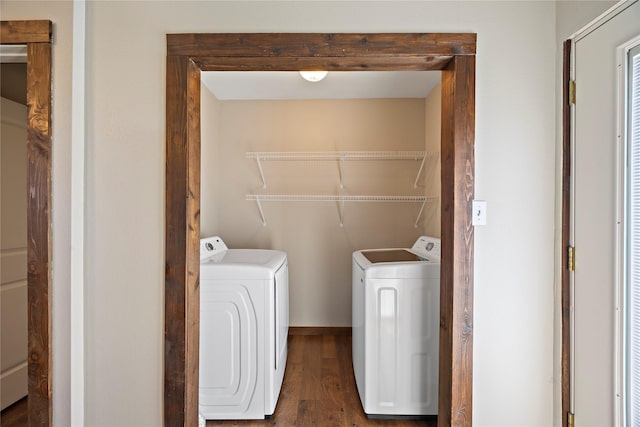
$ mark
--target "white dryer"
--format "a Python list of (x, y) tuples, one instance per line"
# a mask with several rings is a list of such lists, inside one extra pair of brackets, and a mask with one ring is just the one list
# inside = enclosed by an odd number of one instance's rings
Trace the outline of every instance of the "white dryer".
[(283, 381), (287, 354), (287, 340), (289, 321), (288, 270), (286, 253), (274, 250), (244, 249), (228, 249), (220, 237), (200, 239), (200, 338), (199, 381), (199, 412), (205, 419), (263, 419), (273, 414)]
[(400, 248), (361, 250), (353, 252), (352, 305), (353, 364), (357, 387), (364, 411), (370, 417), (402, 416), (417, 417), (437, 415), (438, 401), (439, 312), (440, 296), (440, 239), (422, 236), (415, 243), (411, 249)]

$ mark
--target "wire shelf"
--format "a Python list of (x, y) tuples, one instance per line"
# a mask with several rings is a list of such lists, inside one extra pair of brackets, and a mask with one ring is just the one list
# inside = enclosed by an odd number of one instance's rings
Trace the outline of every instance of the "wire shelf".
[(258, 168), (263, 185), (263, 189), (267, 187), (266, 181), (262, 165), (262, 161), (273, 160), (298, 161), (316, 161), (339, 160), (340, 187), (344, 189), (344, 163), (348, 160), (422, 160), (421, 164), (417, 173), (414, 188), (417, 188), (419, 179), (427, 159), (436, 158), (439, 156), (439, 152), (411, 151), (305, 151), (270, 151), (268, 152), (246, 152), (246, 157), (255, 159), (257, 163)]
[(364, 160), (418, 160), (437, 155), (437, 152), (413, 151), (309, 151), (305, 152), (293, 151), (284, 151), (280, 152), (246, 152), (246, 157), (264, 160), (337, 160), (341, 159)]
[(439, 197), (415, 196), (372, 195), (280, 195), (266, 194), (262, 195), (250, 194), (246, 196), (246, 200), (253, 200), (279, 202), (341, 202), (339, 201), (349, 202), (429, 202), (437, 200)]
[(265, 194), (261, 195), (253, 194), (247, 194), (245, 200), (252, 201), (256, 201), (259, 212), (264, 226), (267, 226), (265, 214), (262, 208), (261, 202), (338, 202), (339, 212), (340, 226), (344, 226), (344, 206), (346, 202), (405, 202), (422, 203), (414, 225), (417, 229), (418, 224), (426, 203), (438, 202), (439, 198), (435, 196), (430, 197), (424, 196), (381, 195), (283, 195)]

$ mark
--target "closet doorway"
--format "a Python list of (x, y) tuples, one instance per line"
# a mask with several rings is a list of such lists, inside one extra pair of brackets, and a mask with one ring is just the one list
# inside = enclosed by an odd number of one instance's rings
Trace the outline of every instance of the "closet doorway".
[(200, 180), (200, 71), (297, 71), (315, 69), (334, 71), (442, 71), (441, 214), (442, 239), (440, 345), (439, 425), (472, 426), (473, 228), (471, 224), (471, 204), (474, 186), (475, 72), (476, 34), (263, 34), (167, 34), (166, 132), (165, 325), (164, 425), (197, 425), (198, 407)]
[(51, 254), (52, 243), (51, 220), (51, 155), (52, 151), (51, 138), (51, 56), (52, 22), (47, 20), (35, 21), (0, 21), (0, 45), (25, 45), (27, 50), (27, 183), (29, 192), (27, 199), (27, 242), (28, 354), (28, 409), (30, 426), (52, 426), (52, 395), (51, 368), (52, 364), (51, 339)]

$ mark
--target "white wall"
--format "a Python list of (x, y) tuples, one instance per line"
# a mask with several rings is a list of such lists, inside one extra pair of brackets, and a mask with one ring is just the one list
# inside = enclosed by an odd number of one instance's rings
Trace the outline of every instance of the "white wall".
[(71, 104), (71, 90), (72, 78), (71, 74), (72, 26), (72, 3), (68, 1), (10, 1), (2, 0), (0, 4), (0, 15), (3, 20), (31, 20), (42, 19), (51, 20), (54, 24), (54, 37), (52, 47), (53, 106), (52, 113), (52, 142), (53, 146), (52, 159), (52, 224), (53, 246), (51, 307), (52, 311), (53, 389), (53, 423), (57, 426), (70, 425), (70, 359), (69, 355), (70, 337), (70, 307), (69, 303), (70, 261), (70, 196)]
[[(476, 198), (488, 200), (488, 225), (475, 230), (474, 378), (474, 424), (479, 426), (550, 425), (553, 420), (553, 354), (555, 165), (556, 33), (556, 5), (552, 2), (425, 2), (221, 2), (101, 2), (88, 3), (87, 42), (88, 124), (87, 168), (88, 182), (86, 326), (87, 352), (87, 425), (154, 426), (162, 424), (163, 315), (165, 33), (172, 32), (478, 32), (476, 124)], [(64, 288), (65, 230), (67, 148), (63, 136), (68, 130), (68, 96), (70, 80), (70, 3), (2, 2), (3, 19), (53, 18), (59, 29), (54, 54), (54, 136), (61, 146), (54, 150), (54, 231), (58, 236), (55, 245), (54, 316), (64, 316), (67, 306), (59, 302)], [(54, 356), (54, 395), (65, 397), (65, 385), (64, 348)], [(66, 335), (67, 324), (56, 320), (54, 338)], [(65, 412), (59, 397), (54, 397), (58, 409), (53, 415)]]

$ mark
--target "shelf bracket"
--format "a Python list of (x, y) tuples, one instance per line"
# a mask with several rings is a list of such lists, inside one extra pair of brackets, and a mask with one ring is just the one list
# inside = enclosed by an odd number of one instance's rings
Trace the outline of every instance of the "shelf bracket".
[(267, 188), (266, 180), (265, 179), (263, 170), (260, 157), (258, 156), (256, 156), (256, 160), (260, 175), (263, 183), (262, 188), (265, 189)]
[(263, 225), (265, 228), (267, 224), (266, 221), (265, 216), (261, 205), (260, 198), (258, 197), (255, 198), (257, 205), (262, 221)]
[(345, 156), (343, 155), (341, 155), (339, 161), (339, 166), (340, 184), (340, 188), (344, 188), (344, 170)]
[(418, 228), (418, 224), (423, 212), (425, 205), (427, 201), (428, 200), (424, 200), (419, 211), (418, 215), (416, 219), (416, 221), (414, 225), (415, 228)]
[(344, 213), (345, 203), (345, 199), (341, 199), (338, 201), (339, 211), (340, 227), (344, 227)]
[(418, 188), (418, 183), (419, 179), (424, 167), (427, 156), (426, 154), (425, 154), (422, 159), (422, 160), (421, 164), (417, 173), (416, 179), (414, 183), (414, 188)]

